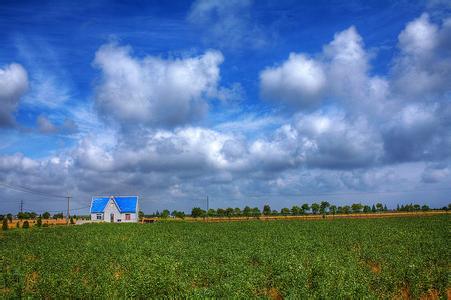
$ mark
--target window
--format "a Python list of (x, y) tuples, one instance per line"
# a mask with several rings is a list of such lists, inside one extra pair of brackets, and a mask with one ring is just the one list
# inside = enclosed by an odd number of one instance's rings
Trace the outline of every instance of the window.
[(125, 220), (131, 220), (131, 215), (129, 214), (125, 214)]
[(102, 214), (97, 214), (96, 217), (97, 220), (102, 220)]

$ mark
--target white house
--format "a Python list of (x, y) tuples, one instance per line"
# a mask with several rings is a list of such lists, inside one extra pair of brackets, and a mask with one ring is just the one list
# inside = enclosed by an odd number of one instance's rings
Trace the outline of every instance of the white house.
[(111, 196), (107, 197), (93, 197), (92, 199), (90, 213), (91, 211), (91, 221), (99, 221), (116, 223), (121, 222), (138, 222), (138, 214), (139, 210), (138, 203), (138, 196)]

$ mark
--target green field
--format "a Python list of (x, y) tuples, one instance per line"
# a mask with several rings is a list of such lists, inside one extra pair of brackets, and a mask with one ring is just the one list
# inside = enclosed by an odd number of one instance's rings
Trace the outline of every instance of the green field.
[(151, 224), (104, 224), (11, 230), (0, 235), (2, 274), (0, 297), (32, 296), (50, 298), (122, 297), (177, 296), (211, 297), (312, 298), (389, 298), (400, 296), (417, 298), (428, 294), (445, 298), (450, 285), (449, 274), (450, 216), (440, 216), (416, 218), (363, 219), (304, 221), (290, 221), (215, 223), (162, 222)]

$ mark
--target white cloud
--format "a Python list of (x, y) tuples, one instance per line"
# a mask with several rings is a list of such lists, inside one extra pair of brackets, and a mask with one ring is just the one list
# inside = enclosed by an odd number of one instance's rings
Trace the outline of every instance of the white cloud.
[(15, 63), (13, 63), (0, 69), (0, 127), (5, 126), (10, 126), (14, 125), (15, 121), (14, 113), (18, 106), (20, 99), (28, 88), (28, 78), (26, 70), (20, 65)]
[(268, 68), (260, 73), (261, 89), (261, 93), (264, 98), (287, 102), (295, 106), (307, 107), (314, 105), (323, 94), (326, 84), (326, 77), (322, 65), (316, 61), (302, 54), (291, 53), (288, 59), (281, 66)]
[(252, 1), (248, 0), (231, 0), (227, 1), (215, 0), (196, 0), (192, 5), (187, 18), (190, 22), (199, 26), (206, 34), (206, 38), (209, 44), (213, 43), (223, 48), (235, 49), (241, 47), (259, 48), (266, 44), (266, 40), (264, 32), (252, 19), (251, 14)]
[(224, 61), (221, 53), (216, 51), (208, 51), (201, 56), (166, 60), (156, 57), (148, 56), (142, 59), (132, 57), (130, 47), (122, 47), (112, 44), (102, 46), (97, 52), (94, 63), (102, 72), (102, 76), (96, 91), (96, 103), (102, 114), (108, 118), (119, 121), (126, 125), (147, 124), (162, 126), (173, 126), (187, 123), (200, 118), (208, 108), (207, 99), (216, 95), (220, 73), (219, 65)]

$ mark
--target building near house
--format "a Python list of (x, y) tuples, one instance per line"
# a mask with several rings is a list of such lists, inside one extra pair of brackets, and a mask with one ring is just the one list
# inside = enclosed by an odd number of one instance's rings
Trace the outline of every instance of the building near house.
[(100, 197), (93, 197), (92, 199), (90, 211), (91, 215), (91, 220), (93, 221), (117, 223), (130, 222), (138, 222), (138, 214), (139, 210), (138, 201), (138, 196), (104, 196)]

